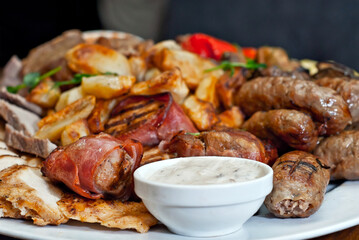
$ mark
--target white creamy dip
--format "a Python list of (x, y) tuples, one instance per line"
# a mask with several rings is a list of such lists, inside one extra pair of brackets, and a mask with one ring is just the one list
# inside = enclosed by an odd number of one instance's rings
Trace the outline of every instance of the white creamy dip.
[(249, 181), (261, 177), (265, 175), (263, 168), (254, 163), (239, 161), (235, 159), (228, 159), (224, 160), (218, 159), (194, 159), (187, 159), (168, 166), (166, 166), (154, 172), (148, 179), (154, 181), (173, 184), (192, 185), (220, 184), (227, 183), (231, 183)]

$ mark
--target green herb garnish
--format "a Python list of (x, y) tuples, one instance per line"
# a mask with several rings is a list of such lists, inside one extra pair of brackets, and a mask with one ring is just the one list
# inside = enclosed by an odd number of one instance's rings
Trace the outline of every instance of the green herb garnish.
[(202, 133), (197, 132), (199, 133), (186, 133), (186, 134), (194, 136), (198, 136)]
[(95, 76), (95, 74), (75, 74), (73, 78), (72, 79), (67, 81), (63, 81), (55, 82), (54, 86), (52, 87), (55, 88), (60, 87), (65, 85), (80, 84), (82, 82), (82, 78), (84, 77), (88, 77)]
[(207, 69), (203, 72), (209, 72), (214, 71), (219, 69), (223, 69), (225, 71), (230, 71), (230, 75), (233, 76), (235, 68), (236, 67), (241, 67), (249, 69), (267, 68), (266, 64), (263, 64), (257, 63), (253, 60), (248, 58), (246, 63), (237, 62), (223, 61), (217, 66), (213, 68)]
[(15, 86), (9, 86), (7, 87), (7, 91), (11, 93), (16, 93), (20, 90), (24, 88), (28, 87), (30, 91), (34, 88), (44, 79), (53, 75), (59, 71), (61, 70), (61, 66), (58, 67), (47, 72), (42, 75), (39, 74), (41, 73), (36, 72), (30, 73), (25, 75), (23, 79), (23, 83), (19, 85)]

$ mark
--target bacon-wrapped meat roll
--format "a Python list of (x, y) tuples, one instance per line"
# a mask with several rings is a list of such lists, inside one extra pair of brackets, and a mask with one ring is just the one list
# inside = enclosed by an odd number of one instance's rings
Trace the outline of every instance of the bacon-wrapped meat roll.
[(133, 172), (140, 164), (143, 152), (142, 144), (131, 140), (121, 141), (107, 134), (102, 133), (98, 135), (84, 137), (73, 143), (64, 147), (59, 147), (52, 152), (43, 163), (42, 173), (53, 181), (61, 182), (80, 195), (87, 198), (96, 199), (106, 197), (115, 198), (124, 201), (128, 200), (133, 192)]
[(236, 97), (236, 103), (240, 105), (241, 109), (248, 117), (258, 111), (267, 111), (273, 109), (294, 109), (309, 113), (315, 121), (321, 124), (320, 129), (320, 135), (328, 135), (335, 134), (343, 130), (352, 120), (347, 104), (341, 96), (333, 90), (329, 88), (319, 86), (313, 82), (304, 80), (298, 80), (285, 77), (260, 77), (243, 84)]
[(172, 95), (168, 92), (155, 95), (138, 95), (130, 96), (119, 102), (112, 112), (110, 118), (105, 127), (106, 128), (106, 132), (119, 139), (135, 139), (147, 146), (153, 146), (158, 144), (162, 140), (169, 140), (173, 135), (182, 130), (190, 132), (198, 132), (189, 118), (185, 114), (181, 108), (173, 99)]
[(323, 160), (309, 153), (301, 151), (292, 151), (278, 158), (272, 168), (274, 172), (273, 177), (273, 191), (265, 198), (265, 205), (269, 211), (278, 217), (284, 218), (297, 217), (308, 217), (318, 210), (322, 203), (327, 186), (329, 182), (330, 175), (329, 168)]

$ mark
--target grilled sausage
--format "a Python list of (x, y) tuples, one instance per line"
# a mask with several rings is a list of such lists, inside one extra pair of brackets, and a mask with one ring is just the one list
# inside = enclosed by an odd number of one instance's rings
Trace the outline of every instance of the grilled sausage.
[(359, 81), (354, 79), (344, 78), (346, 77), (342, 77), (338, 78), (322, 78), (315, 81), (315, 83), (321, 86), (332, 88), (333, 90), (337, 91), (347, 103), (348, 106), (352, 117), (353, 123), (358, 122), (359, 120)]
[(322, 203), (328, 182), (330, 177), (329, 168), (324, 161), (309, 153), (301, 151), (292, 151), (278, 158), (273, 166), (273, 191), (265, 198), (265, 205), (269, 211), (279, 218), (301, 217), (308, 217), (318, 210)]
[(314, 154), (326, 160), (331, 168), (331, 179), (338, 179), (359, 180), (359, 131), (344, 131), (338, 135), (332, 136), (325, 139), (321, 142), (315, 150)]
[(179, 157), (200, 156), (218, 156), (241, 157), (255, 160), (266, 163), (270, 160), (266, 153), (266, 149), (260, 140), (249, 132), (236, 129), (222, 128), (217, 128), (219, 129), (194, 134), (190, 134), (182, 132), (173, 137), (168, 143), (161, 146), (164, 151), (175, 154)]
[(243, 84), (236, 97), (236, 101), (247, 116), (250, 116), (258, 111), (265, 111), (273, 109), (296, 109), (310, 114), (314, 120), (321, 124), (320, 131), (321, 135), (329, 135), (337, 133), (343, 130), (347, 125), (351, 123), (351, 116), (347, 105), (343, 98), (330, 88), (321, 87), (311, 81), (299, 80), (294, 80), (290, 78), (282, 77), (265, 77), (263, 78), (258, 78)]
[(273, 110), (266, 112), (257, 112), (249, 119), (244, 123), (243, 128), (261, 139), (269, 139), (274, 142), (278, 142), (277, 139), (284, 142), (295, 149), (306, 151), (310, 151), (315, 148), (318, 138), (318, 133), (316, 130), (315, 125), (310, 116), (296, 110), (278, 109), (280, 110)]

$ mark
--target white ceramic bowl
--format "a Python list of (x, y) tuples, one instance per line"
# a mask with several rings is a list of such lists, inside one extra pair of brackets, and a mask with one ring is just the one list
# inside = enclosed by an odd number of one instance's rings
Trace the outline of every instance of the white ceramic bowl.
[[(273, 171), (268, 165), (252, 160), (240, 158), (235, 159), (239, 161), (245, 161), (264, 172), (264, 176), (250, 181), (233, 183), (204, 185), (185, 185), (171, 184), (152, 181), (147, 179), (156, 171), (164, 167), (172, 165), (189, 158), (176, 158), (178, 159), (165, 160), (152, 163), (143, 166), (137, 169), (134, 174), (135, 184), (135, 192), (143, 201), (148, 210), (159, 220), (168, 227), (169, 231), (182, 235), (198, 237), (210, 237), (228, 234), (239, 230), (242, 226), (261, 206), (266, 196), (271, 192), (272, 188)], [(234, 159), (229, 157), (190, 157), (195, 159), (214, 159), (225, 162)]]

